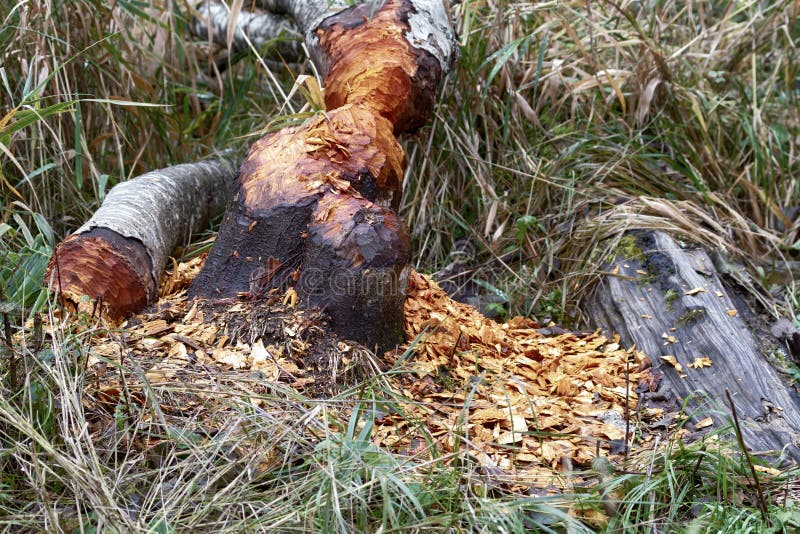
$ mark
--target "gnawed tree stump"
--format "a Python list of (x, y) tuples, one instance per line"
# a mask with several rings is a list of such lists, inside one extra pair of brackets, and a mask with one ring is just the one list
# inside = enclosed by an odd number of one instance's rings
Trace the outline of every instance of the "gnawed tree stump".
[(689, 398), (688, 410), (697, 420), (709, 416), (717, 426), (730, 423), (730, 408), (725, 395), (725, 390), (730, 390), (740, 421), (745, 443), (755, 453), (771, 456), (787, 455), (800, 461), (800, 397), (773, 366), (778, 342), (760, 327), (754, 314), (720, 273), (703, 247), (680, 244), (663, 232), (630, 233), (624, 239), (628, 241), (610, 265), (609, 272), (586, 307), (592, 324), (620, 334), (623, 343), (635, 346), (650, 357), (655, 373), (663, 375), (658, 396), (673, 394), (677, 404)]
[(403, 305), (411, 245), (406, 229), (394, 211), (398, 207), (405, 156), (395, 136), (420, 127), (431, 115), (437, 88), (453, 60), (456, 46), (441, 0), (392, 0), (385, 2), (371, 2), (348, 8), (326, 2), (262, 2), (271, 11), (288, 13), (303, 34), (318, 70), (325, 76), (325, 102), (327, 110), (301, 126), (287, 128), (268, 135), (253, 145), (239, 173), (235, 192), (215, 244), (200, 275), (190, 289), (190, 296), (217, 299), (241, 296), (258, 297), (272, 289), (295, 285), (302, 300), (327, 310), (335, 332), (383, 351), (402, 341)]
[(154, 301), (157, 296), (159, 280), (172, 250), (178, 245), (188, 243), (192, 235), (207, 227), (209, 220), (223, 211), (229, 200), (234, 178), (234, 165), (226, 159), (215, 159), (175, 166), (149, 173), (116, 185), (108, 194), (99, 210), (80, 228), (59, 244), (49, 263), (46, 280), (51, 281), (64, 299), (77, 304), (85, 295), (100, 304), (107, 315), (114, 319), (119, 319)]
[[(271, 133), (253, 145), (239, 172), (230, 204), (215, 244), (200, 275), (190, 289), (191, 296), (212, 299), (265, 296), (272, 290), (294, 286), (306, 303), (326, 309), (336, 332), (383, 351), (402, 341), (403, 306), (410, 255), (409, 235), (396, 213), (406, 157), (395, 136), (416, 129), (429, 119), (440, 82), (455, 60), (456, 44), (441, 0), (389, 0), (348, 7), (344, 2), (323, 0), (263, 0), (257, 3), (268, 12), (256, 15), (243, 10), (231, 26), (216, 1), (199, 5), (193, 29), (222, 43), (221, 32), (226, 29), (226, 41), (240, 47), (244, 37), (266, 39), (269, 33), (300, 33), (318, 70), (325, 78), (326, 110), (302, 125)], [(192, 215), (166, 198), (159, 198), (160, 206), (126, 208), (117, 194), (83, 229), (60, 245), (52, 266), (62, 294), (86, 294), (105, 303), (110, 314), (122, 317), (152, 300), (163, 263), (176, 239), (156, 237), (186, 234), (173, 219), (194, 220)], [(203, 185), (184, 183), (185, 191), (172, 193), (198, 206)], [(80, 258), (103, 255), (114, 248), (113, 259), (87, 262)], [(106, 222), (114, 218), (113, 210), (130, 211), (119, 224)], [(146, 225), (136, 219), (140, 212), (149, 212)], [(291, 56), (294, 49), (283, 47), (277, 51)], [(107, 229), (121, 237), (108, 237)], [(163, 217), (164, 224), (151, 220)]]

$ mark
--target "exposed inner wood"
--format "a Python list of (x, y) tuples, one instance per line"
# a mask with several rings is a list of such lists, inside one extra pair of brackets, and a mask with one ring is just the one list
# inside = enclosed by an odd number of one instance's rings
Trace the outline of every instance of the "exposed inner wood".
[(225, 157), (214, 159), (179, 165), (150, 172), (114, 186), (93, 216), (72, 235), (58, 246), (48, 266), (48, 277), (57, 271), (59, 275), (54, 277), (55, 287), (70, 299), (80, 299), (84, 294), (103, 301), (103, 309), (115, 317), (124, 316), (155, 300), (158, 281), (174, 247), (189, 242), (192, 235), (205, 227), (210, 219), (223, 211), (230, 197), (234, 175), (234, 167)]
[(357, 103), (390, 120), (397, 134), (420, 127), (430, 117), (437, 89), (442, 78), (442, 70), (437, 60), (426, 51), (412, 46), (404, 35), (410, 30), (408, 18), (413, 8), (411, 1), (391, 0), (378, 9), (370, 1), (326, 19), (317, 30), (319, 41), (328, 56), (330, 67), (326, 81), (326, 106), (330, 109), (350, 103)]
[(388, 121), (358, 106), (348, 105), (317, 117), (301, 126), (288, 128), (266, 136), (252, 146), (239, 172), (236, 193), (205, 266), (191, 290), (191, 295), (215, 298), (231, 298), (246, 292), (256, 297), (264, 288), (285, 286), (292, 271), (299, 267), (310, 220), (319, 199), (327, 192), (338, 192), (354, 206), (359, 207), (364, 199), (383, 205), (395, 207), (399, 201), (399, 189), (404, 155), (401, 147), (393, 135)]
[(157, 296), (157, 285), (151, 274), (151, 261), (146, 249), (141, 242), (102, 228), (97, 228), (88, 232), (71, 236), (60, 244), (48, 274), (60, 289), (61, 296), (77, 306), (85, 295), (100, 304), (102, 310), (110, 317), (117, 320), (140, 309)]
[[(398, 207), (405, 156), (394, 135), (420, 127), (429, 117), (444, 68), (432, 53), (409, 42), (411, 14), (417, 13), (412, 0), (392, 0), (381, 4), (371, 2), (343, 10), (323, 20), (312, 32), (324, 58), (326, 111), (305, 124), (267, 135), (252, 147), (238, 175), (235, 195), (206, 264), (190, 290), (190, 295), (213, 298), (258, 297), (272, 289), (296, 283), (300, 294), (310, 304), (326, 309), (336, 332), (384, 351), (402, 340), (402, 311), (410, 252), (407, 230), (393, 211)], [(452, 40), (444, 13), (427, 7), (422, 11), (441, 14), (446, 43)]]
[(430, 116), (439, 82), (455, 55), (454, 38), (440, 0), (393, 0), (348, 7), (337, 1), (288, 2), (277, 0), (260, 2), (271, 13), (240, 12), (239, 20), (230, 21), (226, 7), (214, 1), (199, 7), (193, 31), (211, 35), (220, 42), (224, 30), (233, 29), (234, 41), (299, 30), (325, 78), (326, 110), (303, 124), (268, 135), (253, 145), (231, 189), (231, 170), (223, 161), (203, 162), (160, 170), (116, 186), (90, 221), (59, 247), (54, 259), (62, 292), (78, 300), (85, 294), (104, 301), (110, 313), (119, 318), (154, 300), (157, 283), (171, 250), (205, 225), (209, 217), (228, 206), (217, 240), (189, 293), (193, 296), (220, 299), (244, 297), (257, 298), (293, 284), (308, 303), (328, 310), (334, 329), (382, 351), (402, 341), (402, 311), (410, 252), (408, 232), (393, 210), (398, 209), (405, 156), (394, 135), (420, 127)]
[(320, 115), (302, 126), (287, 128), (266, 136), (254, 144), (240, 170), (238, 181), (244, 206), (253, 211), (294, 202), (296, 198), (319, 194), (326, 189), (333, 189), (345, 193), (358, 193), (370, 200), (396, 207), (399, 201), (399, 187), (402, 176), (404, 152), (392, 133), (392, 125), (386, 119), (376, 116), (364, 107), (349, 105)]

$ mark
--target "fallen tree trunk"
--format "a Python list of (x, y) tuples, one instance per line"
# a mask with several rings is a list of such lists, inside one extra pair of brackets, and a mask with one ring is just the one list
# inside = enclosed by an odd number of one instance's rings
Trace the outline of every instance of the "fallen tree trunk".
[(334, 331), (383, 351), (402, 341), (404, 296), (410, 255), (409, 234), (396, 214), (405, 156), (395, 136), (422, 126), (430, 115), (439, 83), (451, 65), (455, 47), (441, 0), (393, 0), (383, 3), (369, 3), (345, 9), (325, 2), (267, 2), (273, 10), (288, 12), (303, 33), (319, 71), (325, 74), (325, 101), (328, 111), (297, 127), (291, 127), (268, 135), (253, 145), (240, 170), (233, 199), (207, 262), (190, 290), (190, 296), (210, 298), (259, 297), (271, 289), (294, 285), (303, 299), (328, 311)]
[(235, 24), (229, 33), (230, 10), (224, 5), (216, 2), (202, 2), (196, 7), (197, 16), (192, 19), (192, 31), (195, 35), (208, 39), (221, 46), (228, 46), (236, 51), (247, 50), (250, 43), (259, 51), (269, 42), (274, 42), (276, 46), (272, 53), (287, 62), (298, 61), (302, 56), (301, 35), (293, 21), (282, 15), (269, 12), (253, 12), (244, 10), (237, 16)]
[(99, 210), (79, 229), (59, 244), (49, 263), (47, 277), (64, 298), (76, 304), (86, 295), (98, 303), (111, 318), (119, 319), (154, 301), (157, 296), (158, 282), (172, 250), (178, 245), (189, 242), (191, 236), (207, 226), (210, 219), (223, 211), (229, 199), (234, 177), (234, 166), (224, 158), (180, 165), (148, 173), (117, 185), (109, 192)]
[(774, 366), (779, 344), (759, 322), (746, 303), (718, 271), (705, 249), (698, 246), (681, 245), (666, 233), (656, 231), (630, 234), (624, 238), (630, 241), (613, 260), (605, 277), (586, 308), (592, 324), (620, 334), (623, 342), (650, 356), (654, 371), (663, 377), (657, 394), (650, 394), (651, 399), (671, 400), (675, 411), (688, 399), (688, 410), (695, 422), (710, 416), (717, 426), (729, 424), (731, 410), (725, 392), (730, 391), (740, 422), (745, 443), (755, 453), (774, 456), (787, 455), (800, 461), (800, 397)]

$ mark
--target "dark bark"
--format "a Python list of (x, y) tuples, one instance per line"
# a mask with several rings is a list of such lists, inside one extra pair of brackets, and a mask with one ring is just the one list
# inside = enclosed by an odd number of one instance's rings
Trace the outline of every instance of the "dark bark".
[[(695, 420), (710, 416), (717, 426), (730, 423), (730, 412), (724, 393), (729, 390), (737, 409), (745, 442), (753, 453), (775, 456), (785, 454), (800, 461), (800, 397), (776, 368), (776, 355), (781, 346), (761, 324), (758, 318), (720, 273), (705, 248), (680, 244), (667, 234), (660, 232), (635, 233), (637, 245), (623, 247), (626, 252), (616, 257), (587, 307), (591, 323), (613, 332), (619, 332), (623, 341), (650, 356), (656, 376), (663, 376), (658, 393), (673, 397), (676, 407), (688, 399), (688, 409)], [(710, 359), (711, 367), (689, 368), (690, 364), (703, 357)], [(674, 357), (681, 366), (681, 371), (661, 357)]]
[(319, 307), (327, 312), (334, 330), (347, 339), (365, 339), (364, 332), (373, 333), (364, 341), (381, 348), (391, 347), (403, 338), (404, 322), (403, 305), (406, 292), (410, 254), (410, 240), (404, 225), (393, 211), (378, 206), (364, 199), (353, 200), (345, 196), (329, 193), (319, 201), (308, 227), (302, 270), (297, 286), (299, 294), (307, 299), (311, 305)]

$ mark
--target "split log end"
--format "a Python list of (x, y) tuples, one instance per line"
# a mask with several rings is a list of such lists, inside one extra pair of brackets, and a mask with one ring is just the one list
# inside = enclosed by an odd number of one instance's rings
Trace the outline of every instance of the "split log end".
[(47, 278), (53, 280), (54, 287), (64, 299), (78, 308), (86, 295), (100, 307), (100, 311), (113, 320), (119, 320), (143, 307), (157, 296), (156, 282), (152, 276), (151, 261), (144, 245), (138, 240), (124, 237), (113, 231), (101, 228), (96, 228), (86, 232), (72, 235), (59, 245), (48, 265)]

